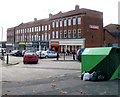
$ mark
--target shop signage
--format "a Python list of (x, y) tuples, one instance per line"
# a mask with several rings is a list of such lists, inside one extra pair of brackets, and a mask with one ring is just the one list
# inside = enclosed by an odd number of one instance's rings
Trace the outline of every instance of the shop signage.
[(25, 42), (19, 42), (19, 45), (25, 45)]
[(32, 42), (28, 42), (27, 41), (26, 46), (32, 46)]
[(49, 46), (49, 42), (40, 42), (40, 45), (43, 46)]
[(51, 46), (59, 46), (59, 41), (51, 41)]
[(33, 47), (34, 46), (38, 46), (39, 44), (39, 42), (32, 42)]
[(99, 29), (99, 26), (95, 25), (89, 25), (89, 28), (94, 29)]

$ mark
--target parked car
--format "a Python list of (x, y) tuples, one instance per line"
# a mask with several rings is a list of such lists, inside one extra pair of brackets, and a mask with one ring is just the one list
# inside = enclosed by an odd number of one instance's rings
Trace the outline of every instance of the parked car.
[(41, 51), (36, 51), (37, 56), (40, 58), (41, 58), (41, 52), (43, 51), (39, 50)]
[(42, 51), (41, 54), (41, 58), (57, 58), (58, 55), (57, 52), (48, 50), (46, 51)]
[(77, 50), (76, 56), (77, 60), (81, 62), (81, 57), (82, 53), (84, 50), (84, 48), (81, 48)]
[(23, 61), (24, 64), (29, 63), (36, 63), (37, 65), (38, 61), (38, 57), (36, 53), (34, 52), (27, 52), (24, 54)]
[(19, 50), (13, 50), (13, 52), (12, 50), (10, 54), (13, 56), (22, 56), (22, 52)]

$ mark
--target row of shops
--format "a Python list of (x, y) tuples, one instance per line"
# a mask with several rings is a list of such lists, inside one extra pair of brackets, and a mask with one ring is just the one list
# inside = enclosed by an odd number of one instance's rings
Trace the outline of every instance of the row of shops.
[(46, 50), (48, 49), (56, 51), (60, 53), (62, 53), (66, 51), (67, 50), (69, 50), (71, 52), (75, 52), (80, 48), (84, 48), (85, 46), (85, 39), (64, 39), (60, 40), (54, 39), (56, 40), (44, 41), (30, 42), (23, 42), (9, 43), (6, 44), (7, 49), (7, 53), (8, 52), (15, 49), (24, 50), (36, 50), (34, 51), (42, 50)]

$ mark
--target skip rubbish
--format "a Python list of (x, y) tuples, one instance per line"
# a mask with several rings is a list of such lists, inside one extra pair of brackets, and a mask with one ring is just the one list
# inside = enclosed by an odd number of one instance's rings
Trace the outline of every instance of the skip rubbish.
[(107, 78), (103, 72), (99, 71), (95, 71), (91, 73), (87, 72), (83, 72), (81, 76), (81, 80), (88, 81), (106, 81), (107, 79)]

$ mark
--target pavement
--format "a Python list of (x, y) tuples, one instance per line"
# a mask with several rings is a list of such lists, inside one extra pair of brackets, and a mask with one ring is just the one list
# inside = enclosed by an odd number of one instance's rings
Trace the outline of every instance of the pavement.
[[(1, 62), (3, 68), (1, 69), (6, 70), (6, 71), (1, 74), (7, 76), (7, 73), (4, 73), (7, 72), (11, 72), (11, 76), (10, 78), (6, 77), (2, 77), (2, 95), (80, 95), (78, 96), (85, 95), (93, 95), (91, 96), (102, 95), (102, 96), (106, 95), (114, 97), (114, 95), (118, 96), (120, 92), (120, 88), (119, 90), (120, 84), (120, 80), (104, 81), (99, 82), (85, 81), (81, 80), (81, 72), (81, 68), (79, 65), (81, 63), (77, 63), (76, 61), (69, 58), (69, 60), (65, 60), (62, 58), (57, 61), (56, 59), (44, 59), (39, 61), (40, 64), (36, 65), (25, 65), (20, 62), (22, 62), (22, 58), (21, 57), (18, 61), (18, 57), (10, 57), (11, 58), (9, 62), (13, 64), (14, 63), (20, 63), (12, 66), (5, 65), (5, 62)], [(12, 76), (16, 71), (19, 76)], [(34, 72), (30, 70), (32, 69), (30, 68), (34, 68)], [(20, 71), (21, 69), (25, 72), (26, 73), (24, 73)], [(36, 74), (33, 77), (32, 73)], [(13, 70), (15, 71), (10, 71), (10, 69)], [(26, 75), (30, 75), (29, 77)], [(74, 65), (77, 64), (79, 64), (78, 65)], [(19, 75), (22, 74), (21, 76)], [(39, 78), (37, 77), (40, 76)], [(63, 67), (64, 65), (64, 69)]]

